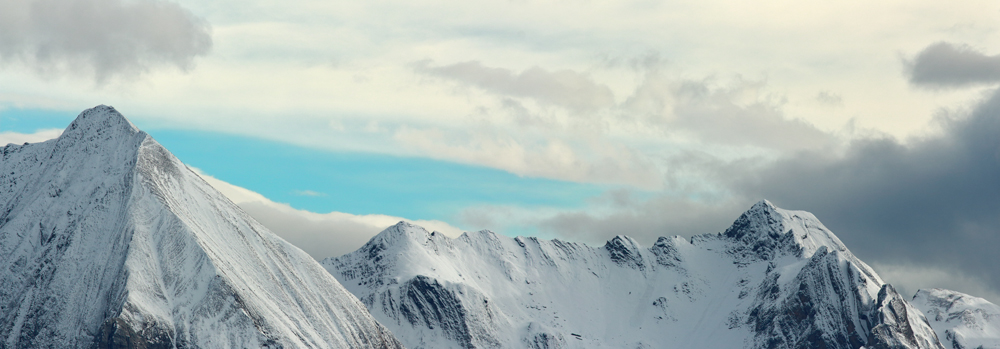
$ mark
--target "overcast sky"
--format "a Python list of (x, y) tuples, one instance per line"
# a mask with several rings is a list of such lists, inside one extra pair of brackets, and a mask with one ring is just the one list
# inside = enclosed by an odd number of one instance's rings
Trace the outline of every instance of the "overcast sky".
[(1000, 301), (1000, 269), (992, 267), (1000, 239), (1000, 7), (991, 1), (847, 1), (822, 3), (793, 1), (531, 1), (313, 1), (10, 0), (0, 3), (0, 143), (50, 139), (80, 111), (98, 104), (112, 105), (214, 181), (257, 218), (318, 258), (348, 252), (395, 219), (416, 220), (449, 234), (481, 229), (595, 243), (623, 233), (650, 244), (659, 235), (690, 235), (721, 231), (757, 200), (768, 199), (780, 207), (812, 211), (856, 253), (906, 293), (922, 287), (946, 287)]

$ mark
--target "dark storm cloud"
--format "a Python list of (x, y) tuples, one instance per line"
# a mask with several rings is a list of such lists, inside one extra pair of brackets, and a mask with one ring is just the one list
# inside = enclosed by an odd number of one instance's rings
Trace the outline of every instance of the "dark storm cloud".
[(778, 206), (811, 211), (842, 239), (859, 257), (868, 262), (950, 267), (981, 279), (995, 290), (1000, 289), (1000, 270), (996, 267), (1000, 241), (1000, 93), (995, 92), (964, 117), (942, 120), (944, 135), (903, 143), (890, 138), (856, 140), (842, 156), (808, 152), (780, 161), (764, 170), (749, 173), (732, 186), (748, 197), (768, 198)]
[(194, 57), (206, 54), (212, 46), (209, 24), (173, 2), (154, 0), (5, 0), (0, 3), (0, 57), (6, 62), (18, 61), (28, 65), (45, 76), (67, 73), (90, 75), (100, 83), (114, 76), (133, 76), (158, 66), (173, 66), (183, 69), (191, 68)]
[(907, 66), (910, 82), (915, 85), (940, 88), (949, 87), (959, 87), (977, 84), (1000, 82), (1000, 56), (988, 56), (966, 45), (959, 45), (943, 42), (939, 42), (929, 46), (917, 55), (912, 62), (908, 62)]
[(869, 263), (915, 271), (928, 270), (955, 276), (943, 284), (925, 284), (918, 272), (887, 271), (888, 281), (901, 283), (909, 293), (926, 287), (945, 287), (981, 296), (1000, 295), (1000, 268), (996, 267), (1000, 249), (1000, 93), (998, 89), (966, 114), (943, 117), (938, 121), (942, 128), (939, 135), (902, 142), (892, 138), (867, 138), (853, 141), (844, 152), (807, 151), (772, 162), (746, 161), (731, 163), (705, 156), (687, 160), (689, 167), (701, 168), (705, 181), (724, 184), (730, 194), (715, 199), (703, 197), (698, 201), (685, 196), (662, 195), (642, 200), (613, 200), (611, 213), (597, 214), (585, 210), (560, 213), (535, 223), (539, 227), (563, 237), (597, 243), (619, 234), (631, 235), (648, 244), (658, 236), (673, 235), (687, 236), (721, 231), (756, 201), (766, 198), (781, 208), (810, 211), (844, 241), (857, 256)]
[(549, 71), (536, 66), (519, 73), (503, 68), (487, 67), (476, 61), (459, 63), (444, 66), (434, 67), (427, 61), (415, 64), (416, 70), (421, 73), (453, 80), (503, 95), (531, 98), (544, 103), (557, 105), (576, 111), (587, 111), (613, 106), (615, 97), (609, 87), (596, 83), (586, 75), (570, 70)]

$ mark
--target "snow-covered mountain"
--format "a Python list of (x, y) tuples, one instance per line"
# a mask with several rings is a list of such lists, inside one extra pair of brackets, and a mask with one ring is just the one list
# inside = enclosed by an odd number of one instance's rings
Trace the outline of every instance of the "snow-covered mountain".
[(59, 138), (36, 144), (8, 145), (0, 149), (0, 347), (5, 348), (307, 348), (401, 348), (400, 343), (366, 311), (365, 307), (308, 255), (269, 232), (201, 179), (144, 132), (137, 129), (113, 108), (101, 106), (82, 112)]
[(1000, 349), (1000, 307), (982, 298), (972, 296), (959, 292), (941, 289), (918, 290), (911, 303), (924, 313), (944, 346), (950, 349)]
[(943, 348), (924, 316), (846, 248), (840, 240), (808, 212), (782, 210), (763, 200), (745, 212), (726, 232), (692, 237), (661, 237), (651, 248), (640, 247), (633, 239), (620, 235), (599, 248), (565, 241), (507, 237), (487, 231), (468, 233), (454, 239), (402, 222), (381, 232), (356, 252), (321, 262), (345, 287), (360, 298), (379, 321), (391, 329), (404, 344), (412, 348), (888, 348)]

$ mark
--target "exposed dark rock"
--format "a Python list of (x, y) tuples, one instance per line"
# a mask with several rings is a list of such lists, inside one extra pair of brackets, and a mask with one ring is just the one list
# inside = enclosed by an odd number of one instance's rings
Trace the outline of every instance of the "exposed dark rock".
[[(402, 298), (398, 304), (400, 315), (408, 321), (412, 326), (422, 326), (432, 330), (440, 330), (444, 336), (457, 342), (464, 348), (491, 347), (499, 347), (500, 343), (479, 326), (488, 326), (490, 323), (470, 323), (469, 315), (465, 306), (474, 306), (464, 304), (452, 291), (442, 286), (437, 280), (423, 276), (417, 276), (401, 285)], [(487, 314), (490, 314), (488, 301), (484, 297), (480, 304), (487, 309)]]
[[(524, 341), (527, 347), (531, 349), (558, 349), (567, 347), (566, 340), (561, 334), (548, 331), (546, 331), (545, 327), (535, 323), (530, 323), (527, 328), (527, 335)], [(579, 335), (573, 334), (578, 338), (579, 338)]]
[[(891, 285), (885, 284), (878, 293), (878, 297), (868, 318), (873, 322), (868, 340), (868, 348), (875, 349), (933, 348), (940, 349), (944, 348), (940, 343), (934, 331), (919, 336), (913, 331), (914, 327), (930, 329), (930, 326), (924, 318), (897, 293)], [(910, 320), (922, 321), (922, 323), (914, 323)], [(929, 334), (933, 338), (926, 338)]]
[(672, 240), (666, 237), (660, 237), (652, 247), (651, 250), (656, 258), (657, 264), (667, 267), (678, 267), (681, 265), (682, 261), (680, 254)]
[(637, 269), (642, 270), (645, 268), (645, 264), (641, 255), (639, 246), (632, 238), (621, 236), (617, 236), (606, 243), (605, 248), (610, 254), (611, 260), (622, 266), (628, 266)]
[(95, 338), (93, 349), (156, 349), (187, 348), (185, 344), (174, 345), (167, 334), (158, 328), (150, 328), (138, 333), (129, 326), (127, 322), (120, 318), (116, 317), (107, 319), (101, 327), (99, 333)]

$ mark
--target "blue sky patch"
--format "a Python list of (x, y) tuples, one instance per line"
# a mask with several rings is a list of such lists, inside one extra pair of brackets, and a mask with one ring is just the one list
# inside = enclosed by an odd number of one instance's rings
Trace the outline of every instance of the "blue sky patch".
[[(147, 132), (184, 162), (222, 180), (257, 192), (274, 201), (287, 203), (296, 208), (322, 213), (336, 211), (357, 214), (385, 214), (414, 219), (433, 219), (454, 222), (457, 214), (465, 208), (480, 205), (511, 205), (525, 207), (582, 208), (587, 200), (608, 190), (608, 186), (519, 176), (501, 170), (436, 160), (363, 153), (336, 152), (307, 148), (269, 140), (214, 132), (166, 129), (148, 129), (134, 119), (136, 125)], [(0, 132), (11, 131), (29, 133), (48, 128), (64, 128), (75, 118), (76, 113), (56, 111), (8, 109), (0, 112)]]

